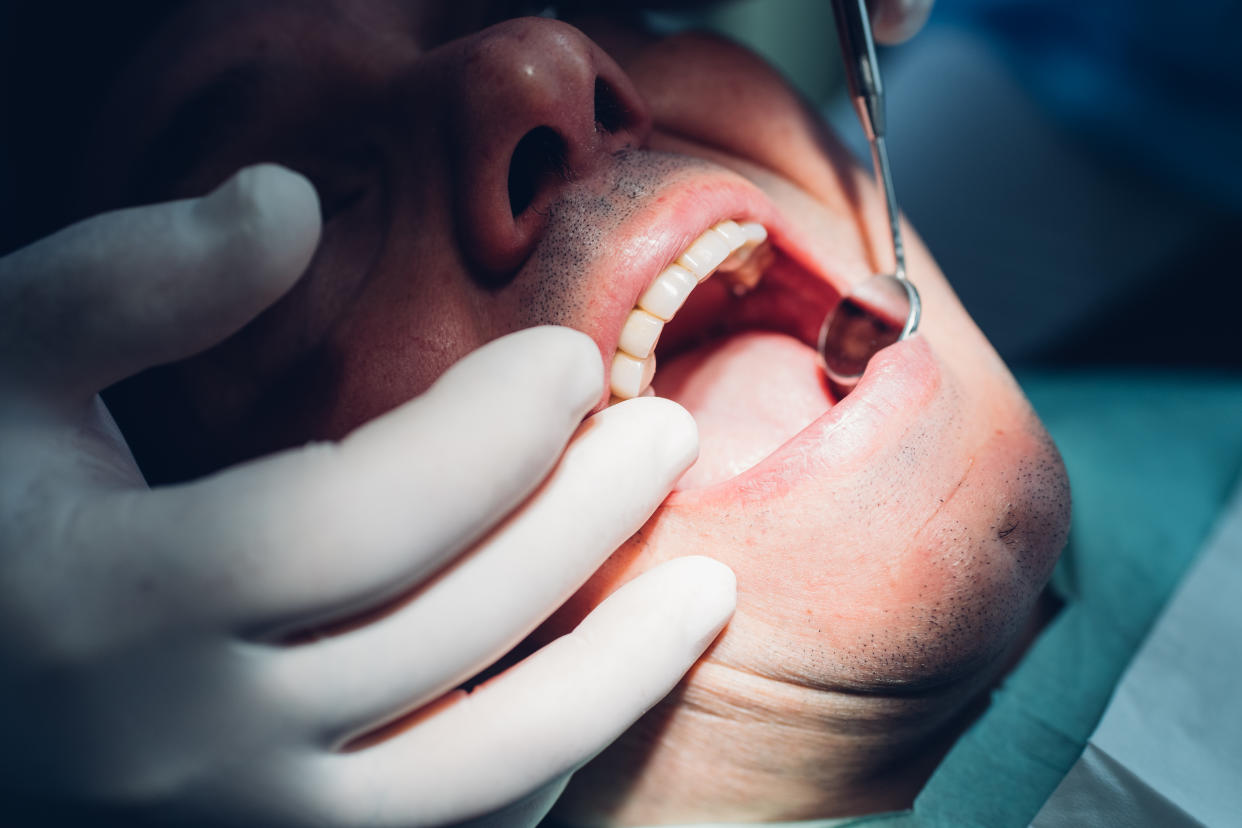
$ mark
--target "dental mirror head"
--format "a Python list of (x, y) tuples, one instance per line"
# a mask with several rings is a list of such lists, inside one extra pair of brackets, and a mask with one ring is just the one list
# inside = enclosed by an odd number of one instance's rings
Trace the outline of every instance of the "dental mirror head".
[(842, 394), (847, 394), (857, 385), (872, 357), (882, 349), (911, 335), (917, 328), (921, 314), (921, 301), (917, 290), (911, 282), (896, 275), (880, 274), (870, 278), (847, 293), (827, 315), (819, 331), (818, 348), (826, 375)]

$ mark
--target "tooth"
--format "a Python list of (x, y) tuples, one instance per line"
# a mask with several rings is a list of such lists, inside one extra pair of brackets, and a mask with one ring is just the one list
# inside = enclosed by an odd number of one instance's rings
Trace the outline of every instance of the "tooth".
[(637, 302), (637, 306), (667, 322), (675, 315), (697, 283), (696, 277), (680, 265), (673, 264), (666, 268), (656, 279)]
[(741, 226), (731, 221), (725, 221), (713, 228), (728, 240), (732, 248), (732, 253), (717, 267), (717, 272), (724, 272), (744, 267), (751, 260), (757, 249), (762, 248), (767, 235), (766, 229), (760, 224), (751, 222)]
[(764, 245), (755, 243), (747, 240), (743, 245), (735, 249), (717, 268), (717, 273), (725, 273), (731, 270), (737, 269), (742, 266), (751, 259), (754, 253)]
[(650, 355), (659, 337), (665, 322), (648, 312), (636, 307), (631, 312), (621, 331), (618, 347), (630, 355), (643, 360)]
[(748, 222), (740, 225), (740, 228), (747, 236), (750, 241), (757, 243), (765, 241), (768, 235), (765, 227), (761, 224), (754, 222)]
[(618, 352), (614, 358), (610, 377), (612, 394), (619, 398), (627, 399), (639, 396), (649, 386), (655, 371), (655, 358), (653, 354), (645, 359), (638, 359), (623, 352)]
[(724, 236), (712, 229), (708, 229), (679, 257), (678, 263), (693, 273), (701, 281), (707, 278), (732, 252), (732, 248)]
[(756, 287), (772, 263), (774, 256), (771, 246), (764, 242), (735, 252), (718, 270), (718, 278), (723, 279), (735, 295), (741, 296)]
[(735, 222), (731, 220), (725, 220), (714, 226), (712, 229), (724, 237), (732, 250), (738, 249), (749, 241), (749, 236), (745, 230)]

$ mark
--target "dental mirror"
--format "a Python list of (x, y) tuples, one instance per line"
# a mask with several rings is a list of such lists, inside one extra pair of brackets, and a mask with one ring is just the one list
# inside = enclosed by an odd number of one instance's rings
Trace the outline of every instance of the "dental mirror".
[(818, 348), (825, 372), (842, 394), (848, 394), (860, 380), (868, 362), (879, 350), (907, 337), (916, 330), (922, 312), (919, 293), (906, 277), (905, 259), (898, 214), (886, 146), (883, 91), (869, 19), (864, 0), (834, 0), (833, 4), (850, 93), (870, 144), (875, 175), (886, 207), (894, 254), (894, 273), (876, 275), (849, 291), (826, 316), (819, 333)]
[(908, 280), (895, 275), (880, 274), (873, 276), (846, 294), (826, 316), (819, 333), (818, 348), (826, 375), (845, 394), (858, 384), (869, 361), (878, 351), (907, 337), (916, 329), (921, 313), (921, 302), (918, 292)]

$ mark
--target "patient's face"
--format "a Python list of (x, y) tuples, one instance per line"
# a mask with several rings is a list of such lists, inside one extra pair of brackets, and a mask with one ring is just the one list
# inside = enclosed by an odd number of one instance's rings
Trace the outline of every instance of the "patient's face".
[[(617, 583), (666, 558), (702, 552), (728, 563), (739, 575), (739, 613), (681, 697), (699, 710), (723, 700), (764, 710), (794, 699), (878, 752), (893, 741), (919, 742), (990, 676), (1038, 595), (1065, 537), (1069, 497), (1060, 460), (1006, 369), (965, 313), (918, 239), (909, 236), (909, 273), (925, 298), (921, 334), (881, 353), (855, 392), (840, 401), (823, 382), (811, 344), (824, 313), (846, 288), (890, 266), (883, 211), (870, 182), (768, 67), (738, 47), (699, 35), (656, 40), (616, 26), (584, 21), (597, 43), (563, 22), (527, 19), (504, 21), (486, 4), (457, 0), (450, 14), (431, 4), (393, 1), (237, 2), (190, 3), (122, 76), (93, 139), (95, 177), (84, 186), (94, 208), (201, 193), (245, 164), (275, 160), (306, 173), (320, 190), (325, 220), (322, 244), (309, 271), (292, 293), (240, 334), (206, 354), (143, 378), (136, 387), (157, 393), (167, 407), (151, 417), (185, 425), (166, 450), (190, 473), (312, 438), (335, 437), (426, 389), (454, 361), (493, 338), (534, 324), (563, 324), (590, 333), (610, 367), (625, 320), (651, 281), (706, 229), (724, 220), (761, 223), (769, 235), (760, 285), (739, 297), (719, 273), (698, 286), (661, 338), (654, 388), (688, 406), (701, 425), (702, 459), (644, 529), (622, 548), (559, 623)], [(889, 700), (936, 699), (915, 715), (884, 718)], [(821, 699), (860, 699), (847, 716)], [(878, 760), (859, 760), (859, 776), (877, 772)]]

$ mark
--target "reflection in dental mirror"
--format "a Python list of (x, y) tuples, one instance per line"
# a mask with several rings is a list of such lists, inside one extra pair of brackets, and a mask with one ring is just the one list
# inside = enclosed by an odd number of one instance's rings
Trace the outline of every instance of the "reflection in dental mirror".
[(908, 280), (891, 275), (881, 274), (872, 277), (847, 294), (826, 317), (819, 334), (818, 346), (826, 374), (842, 393), (847, 393), (856, 386), (871, 358), (882, 349), (909, 336), (916, 330), (921, 313), (921, 303), (917, 290)]

